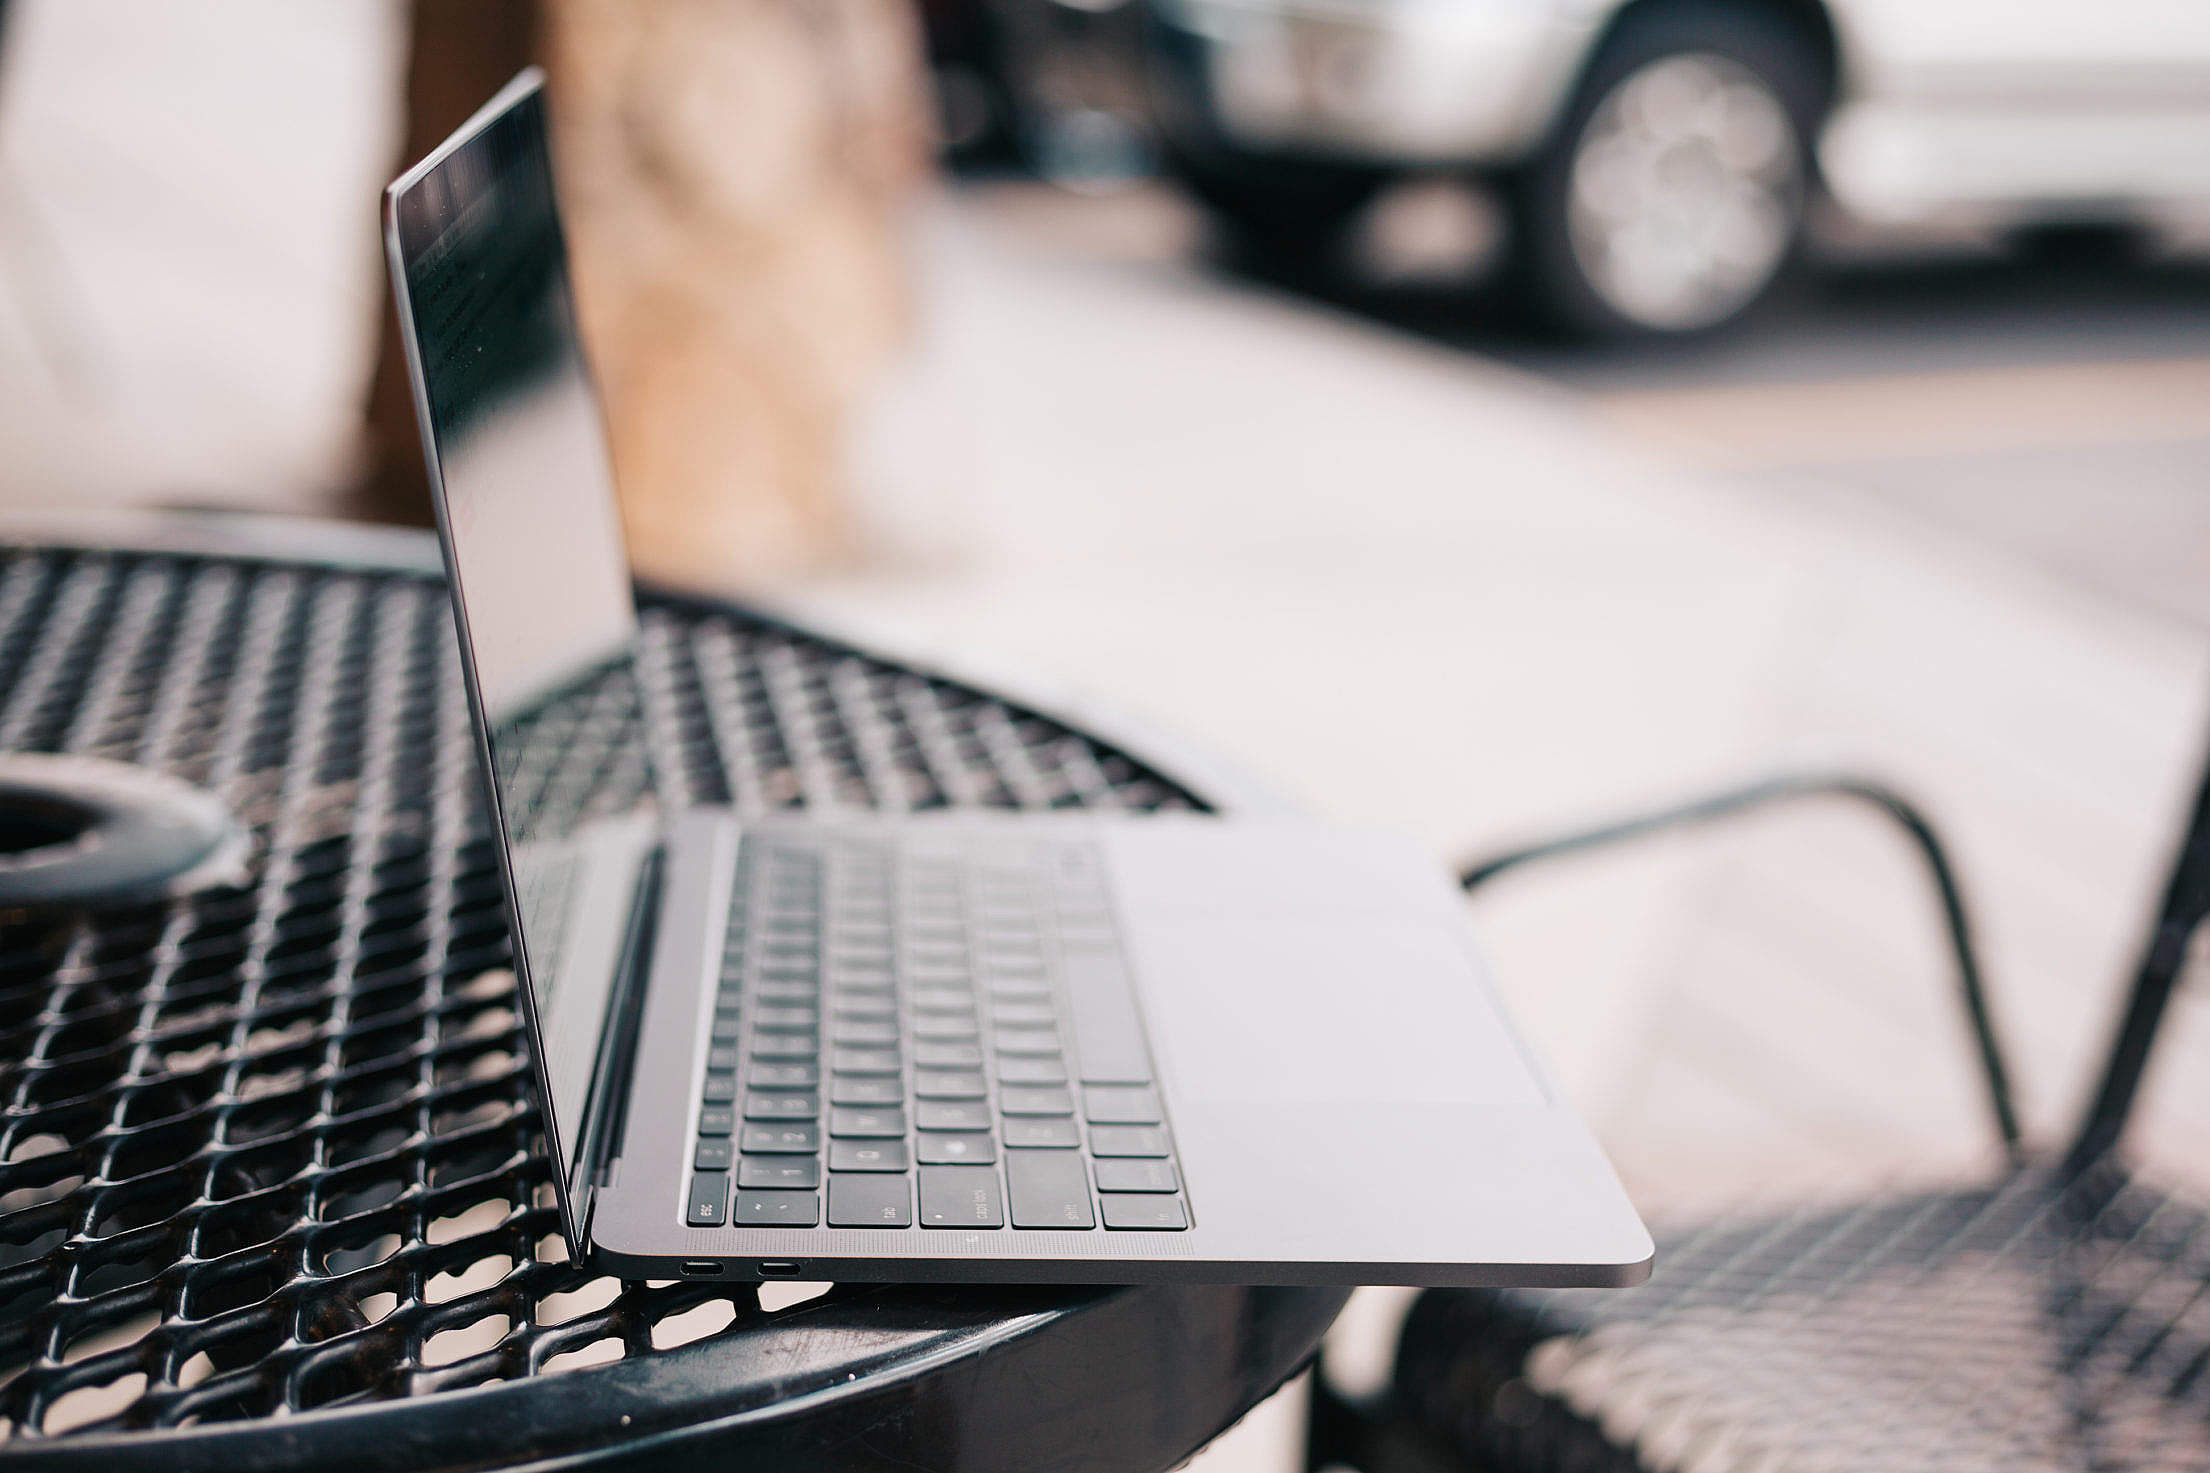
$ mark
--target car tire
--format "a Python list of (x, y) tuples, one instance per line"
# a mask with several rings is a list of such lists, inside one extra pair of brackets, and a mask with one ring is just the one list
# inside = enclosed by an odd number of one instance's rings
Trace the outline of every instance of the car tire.
[(1768, 298), (1796, 262), (1814, 173), (1813, 144), (1831, 89), (1816, 49), (1781, 17), (1735, 0), (1658, 0), (1628, 11), (1596, 50), (1560, 122), (1539, 152), (1508, 181), (1518, 287), (1539, 318), (1569, 335), (1597, 338), (1689, 338), (1737, 323)]
[(1267, 257), (1311, 258), (1324, 255), (1336, 245), (1351, 220), (1375, 197), (1388, 176), (1376, 168), (1318, 160), (1281, 159), (1227, 150), (1197, 150), (1170, 148), (1166, 161), (1171, 174), (1185, 186), (1234, 246)]

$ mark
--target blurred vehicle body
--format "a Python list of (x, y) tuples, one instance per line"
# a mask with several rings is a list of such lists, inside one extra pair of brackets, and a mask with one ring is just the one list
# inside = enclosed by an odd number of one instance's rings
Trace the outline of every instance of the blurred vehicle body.
[(925, 49), (937, 92), (939, 142), (947, 157), (955, 163), (992, 159), (1012, 148), (1016, 104), (1007, 93), (1004, 58), (994, 0), (917, 0)]
[(1480, 170), (1507, 185), (1525, 281), (1558, 322), (1589, 332), (1685, 333), (1736, 318), (1763, 295), (1793, 256), (1814, 184), (1864, 222), (2010, 230), (2074, 222), (2152, 225), (2210, 202), (2210, 3), (2199, 0), (1440, 0), (1151, 0), (1161, 120), (1171, 157), (1204, 199), (1237, 226), (1277, 236), (1326, 231), (1391, 174), (1420, 169)]
[(1072, 189), (1108, 188), (1154, 171), (1151, 100), (1147, 83), (1146, 15), (1137, 0), (920, 0), (939, 92), (943, 144), (955, 166), (987, 169), (1013, 163)]

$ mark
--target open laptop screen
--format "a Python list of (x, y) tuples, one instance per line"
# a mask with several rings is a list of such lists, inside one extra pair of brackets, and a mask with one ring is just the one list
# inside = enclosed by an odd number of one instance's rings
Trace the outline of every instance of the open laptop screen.
[(631, 653), (638, 633), (601, 414), (578, 341), (563, 236), (552, 189), (538, 76), (526, 72), (441, 149), (391, 186), (386, 199), (386, 240), (460, 618), (472, 699), (485, 741), (521, 937), (519, 965), (548, 1096), (549, 1132), (567, 1180), (611, 978), (611, 963), (578, 975), (578, 956), (606, 951), (576, 944), (585, 897), (611, 893), (589, 870), (605, 853), (609, 811), (642, 800), (649, 787)]

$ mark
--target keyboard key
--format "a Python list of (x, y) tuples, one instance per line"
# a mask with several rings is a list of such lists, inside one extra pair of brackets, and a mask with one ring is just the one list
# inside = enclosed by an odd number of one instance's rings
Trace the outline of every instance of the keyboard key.
[(730, 1106), (709, 1106), (701, 1110), (699, 1121), (699, 1134), (703, 1136), (728, 1136), (734, 1131), (735, 1113)]
[(1049, 983), (1041, 978), (1028, 979), (995, 979), (990, 982), (988, 990), (993, 1001), (1027, 1003), (1048, 1002), (1052, 995)]
[(783, 1123), (747, 1123), (740, 1135), (740, 1149), (746, 1153), (811, 1154), (819, 1149), (820, 1137), (818, 1126), (811, 1122), (799, 1124)]
[(1004, 1120), (1002, 1133), (1004, 1144), (1009, 1148), (1075, 1148), (1080, 1144), (1077, 1126), (1071, 1118), (1017, 1117)]
[(901, 1175), (861, 1175), (833, 1175), (828, 1192), (828, 1223), (836, 1227), (909, 1227), (912, 1221), (910, 1195), (906, 1179)]
[(907, 923), (909, 969), (957, 974), (963, 973), (966, 961), (964, 926), (958, 922), (916, 917)]
[(993, 1033), (993, 1045), (1001, 1055), (1058, 1056), (1062, 1051), (1063, 1046), (1058, 1032), (1050, 1029), (1008, 1029), (1000, 1028)]
[(809, 1156), (746, 1155), (739, 1158), (738, 1187), (745, 1188), (788, 1189), (811, 1190), (819, 1185), (820, 1168), (818, 1160)]
[(736, 1098), (736, 1076), (732, 1073), (710, 1073), (706, 1077), (702, 1092), (702, 1099), (709, 1104), (728, 1104)]
[(856, 993), (840, 992), (832, 1004), (833, 1011), (837, 1018), (867, 1021), (894, 1020), (898, 1014), (894, 994), (886, 989), (879, 993)]
[(888, 1139), (843, 1139), (831, 1141), (828, 1162), (831, 1172), (904, 1172), (910, 1164), (908, 1149), (904, 1141)]
[(1178, 1173), (1172, 1161), (1161, 1159), (1101, 1159), (1095, 1162), (1096, 1186), (1103, 1193), (1122, 1192), (1149, 1193), (1173, 1192), (1179, 1189)]
[(1062, 974), (1066, 984), (1080, 1078), (1086, 1083), (1150, 1083), (1148, 1058), (1127, 975), (1116, 955), (1106, 954), (1068, 954), (1062, 958)]
[(814, 1227), (819, 1219), (819, 1198), (814, 1192), (787, 1190), (740, 1190), (737, 1194), (733, 1225), (751, 1227)]
[(1114, 1230), (1156, 1231), (1184, 1230), (1189, 1226), (1184, 1207), (1179, 1197), (1153, 1194), (1110, 1194), (1101, 1198), (1105, 1227)]
[(1011, 1220), (1015, 1228), (1089, 1229), (1094, 1226), (1087, 1177), (1081, 1157), (1077, 1153), (1024, 1151), (1008, 1154), (1005, 1165)]
[(799, 1034), (769, 1034), (756, 1037), (750, 1050), (752, 1059), (774, 1061), (800, 1061), (814, 1059), (820, 1051), (817, 1033)]
[(756, 1062), (751, 1072), (750, 1083), (754, 1089), (814, 1089), (818, 1082), (818, 1068), (812, 1063), (790, 1063)]
[(916, 1017), (909, 1029), (916, 1039), (932, 1041), (970, 1041), (979, 1037), (979, 1026), (972, 1015), (935, 1014)]
[(1031, 1028), (1052, 1026), (1058, 1019), (1055, 1011), (1049, 1004), (1026, 1002), (998, 1002), (993, 1004), (992, 1013), (993, 1023), (1000, 1028)]
[(901, 1069), (900, 1055), (896, 1049), (840, 1049), (831, 1051), (830, 1066), (833, 1072), (867, 1075), (896, 1075)]
[(818, 1096), (810, 1092), (789, 1092), (765, 1093), (751, 1092), (746, 1095), (744, 1113), (747, 1120), (810, 1120), (819, 1114)]
[(991, 1126), (991, 1115), (985, 1103), (925, 1100), (916, 1105), (916, 1120), (920, 1129), (965, 1131), (986, 1130)]
[(970, 1043), (918, 1042), (913, 1050), (915, 1062), (919, 1068), (954, 1070), (977, 1069), (983, 1064), (982, 1050), (978, 1045)]
[(1003, 1085), (1064, 1085), (1068, 1079), (1063, 1061), (1057, 1056), (1041, 1055), (1032, 1057), (1012, 1056), (999, 1060), (998, 1077)]
[(913, 987), (908, 1000), (917, 1013), (966, 1013), (974, 1010), (974, 999), (971, 991), (963, 987)]
[(707, 1061), (707, 1070), (722, 1072), (736, 1070), (740, 1063), (739, 1050), (733, 1046), (716, 1046), (710, 1048)]
[(1002, 1114), (1009, 1116), (1045, 1116), (1068, 1115), (1074, 1111), (1070, 1091), (1062, 1087), (1007, 1087), (1000, 1090), (999, 1107)]
[(830, 1135), (834, 1137), (900, 1138), (907, 1132), (907, 1123), (904, 1110), (900, 1108), (840, 1108), (832, 1108), (830, 1115)]
[(988, 1164), (996, 1159), (995, 1143), (988, 1132), (942, 1132), (922, 1131), (916, 1136), (917, 1158), (923, 1164)]
[(1017, 964), (1038, 962), (1041, 955), (1041, 934), (1032, 915), (1015, 916), (1010, 914), (991, 920), (979, 920), (970, 939), (977, 973), (994, 974), (1010, 960)]
[(832, 1079), (830, 1097), (832, 1104), (861, 1106), (902, 1105), (905, 1097), (900, 1081), (894, 1077), (835, 1075)]
[(831, 1028), (831, 1041), (834, 1046), (866, 1048), (894, 1046), (900, 1042), (901, 1032), (897, 1024), (890, 1020), (840, 1020)]
[(699, 1139), (695, 1145), (693, 1166), (700, 1171), (723, 1171), (728, 1169), (733, 1159), (732, 1145), (727, 1137)]
[(981, 1099), (986, 1097), (987, 1091), (985, 1079), (981, 1073), (970, 1071), (941, 1071), (921, 1070), (916, 1073), (914, 1094), (920, 1099)]
[(1102, 1157), (1165, 1157), (1170, 1154), (1165, 1130), (1154, 1126), (1094, 1126), (1090, 1132), (1091, 1154)]
[(1084, 1114), (1094, 1124), (1157, 1125), (1163, 1120), (1156, 1091), (1146, 1087), (1114, 1086), (1094, 1086), (1084, 1089)]
[(810, 1008), (817, 1001), (818, 989), (812, 982), (775, 981), (762, 983), (756, 990), (754, 1001), (763, 1004), (771, 1004), (788, 1007), (794, 1006)]
[(712, 1026), (711, 1041), (716, 1044), (734, 1043), (741, 1037), (742, 1029), (741, 1019), (734, 1016), (717, 1016)]
[(924, 1227), (956, 1229), (999, 1228), (1003, 1226), (1003, 1205), (997, 1174), (991, 1166), (925, 1166), (919, 1169), (920, 1216)]
[(791, 1033), (815, 1031), (818, 1024), (817, 1010), (809, 1007), (763, 1006), (755, 1011), (755, 1027), (764, 1032)]
[(685, 1220), (690, 1226), (717, 1226), (724, 1223), (728, 1190), (728, 1178), (726, 1172), (697, 1172), (691, 1177)]

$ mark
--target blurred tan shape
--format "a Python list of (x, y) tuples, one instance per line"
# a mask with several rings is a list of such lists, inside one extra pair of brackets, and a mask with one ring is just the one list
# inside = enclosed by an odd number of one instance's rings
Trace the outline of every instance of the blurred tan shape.
[(694, 586), (758, 583), (834, 564), (850, 555), (855, 536), (841, 483), (844, 426), (906, 331), (910, 304), (897, 233), (901, 207), (929, 157), (925, 80), (916, 20), (902, 0), (545, 0), (544, 36), (557, 155), (584, 330), (604, 393), (631, 557), (642, 575)]

